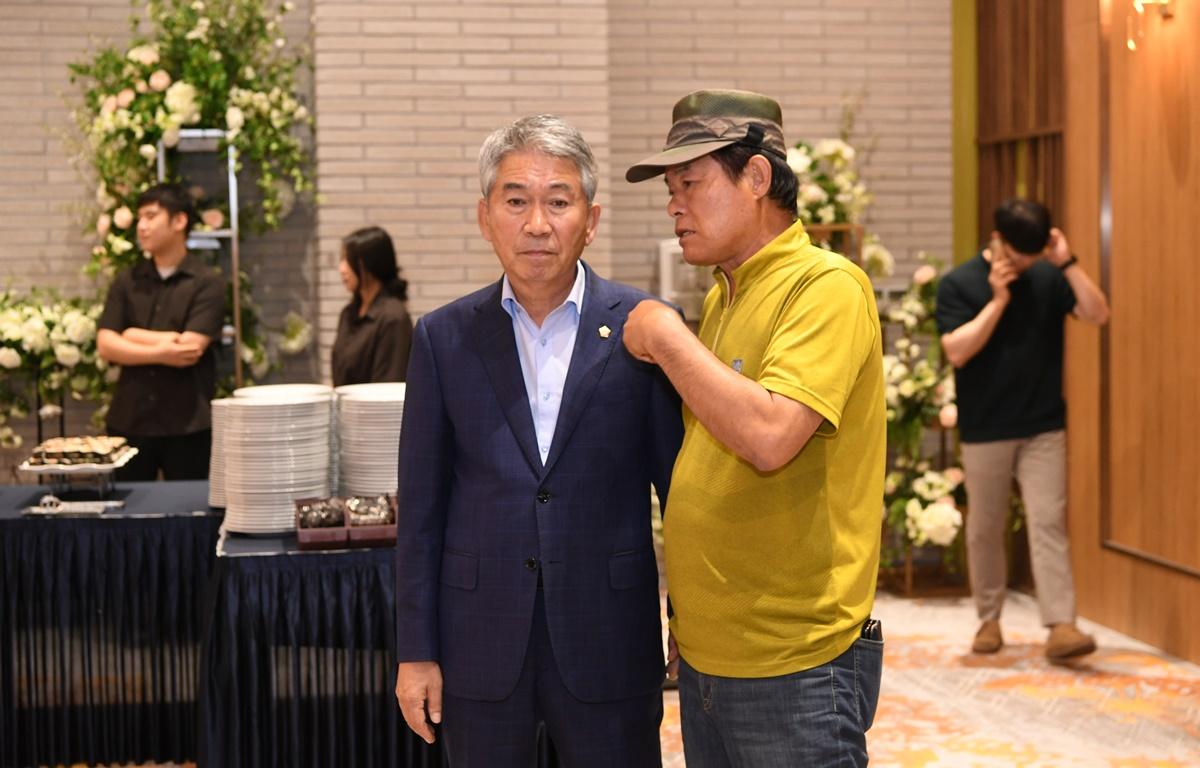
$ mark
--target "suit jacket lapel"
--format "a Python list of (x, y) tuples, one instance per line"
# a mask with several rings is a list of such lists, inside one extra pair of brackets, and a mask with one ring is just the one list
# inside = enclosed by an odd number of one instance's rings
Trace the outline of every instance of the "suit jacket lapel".
[(512, 319), (500, 304), (501, 289), (499, 283), (476, 308), (476, 321), (472, 330), (473, 344), (484, 365), (494, 390), (517, 442), (531, 468), (539, 475), (543, 469), (537, 448), (536, 435), (512, 325)]
[[(609, 284), (597, 276), (585, 263), (586, 279), (584, 300), (572, 356), (564, 386), (564, 393), (549, 454), (542, 472), (543, 476), (551, 470), (567, 444), (602, 375), (612, 352), (621, 345), (620, 330), (623, 323), (623, 314), (620, 310), (621, 299), (609, 289)], [(606, 325), (611, 331), (607, 338), (601, 337), (599, 329)]]

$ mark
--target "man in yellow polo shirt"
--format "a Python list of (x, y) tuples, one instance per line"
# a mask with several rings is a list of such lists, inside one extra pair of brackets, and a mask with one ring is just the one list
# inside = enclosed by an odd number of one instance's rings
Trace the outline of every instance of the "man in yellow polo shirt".
[(665, 520), (667, 575), (674, 612), (670, 629), (678, 650), (684, 748), (688, 766), (819, 766), (867, 764), (865, 737), (876, 709), (882, 664), (882, 633), (871, 615), (878, 563), (886, 440), (880, 329), (872, 288), (864, 273), (844, 257), (814, 246), (796, 216), (797, 182), (787, 164), (780, 106), (767, 96), (741, 91), (698, 91), (676, 103), (665, 150), (631, 167), (626, 178), (633, 183), (664, 174), (670, 214), (687, 263), (714, 267), (717, 283), (706, 299), (697, 339), (670, 307), (649, 300), (638, 304), (624, 325), (623, 341), (634, 356), (661, 365), (685, 403), (685, 438), (675, 466)]

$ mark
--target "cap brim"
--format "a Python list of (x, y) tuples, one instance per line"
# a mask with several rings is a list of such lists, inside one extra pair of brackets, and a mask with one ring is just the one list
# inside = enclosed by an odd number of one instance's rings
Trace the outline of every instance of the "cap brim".
[(739, 139), (728, 140), (724, 139), (685, 145), (668, 149), (644, 159), (629, 168), (624, 176), (629, 183), (635, 183), (649, 179), (662, 174), (668, 167), (688, 162), (728, 146), (738, 143)]

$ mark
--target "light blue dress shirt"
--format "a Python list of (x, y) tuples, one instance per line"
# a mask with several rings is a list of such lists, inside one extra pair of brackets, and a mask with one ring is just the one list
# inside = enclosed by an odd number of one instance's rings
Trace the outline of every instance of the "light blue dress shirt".
[(577, 334), (585, 287), (585, 270), (581, 264), (577, 264), (577, 275), (573, 287), (563, 303), (549, 313), (539, 328), (516, 298), (506, 274), (502, 282), (502, 307), (511, 317), (541, 460), (545, 465), (551, 445), (562, 400), (565, 383)]

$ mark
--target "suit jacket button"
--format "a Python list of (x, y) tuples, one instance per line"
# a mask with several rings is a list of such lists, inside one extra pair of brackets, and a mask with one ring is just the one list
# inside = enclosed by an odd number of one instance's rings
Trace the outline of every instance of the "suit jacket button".
[(524, 561), (524, 565), (528, 570), (533, 571), (537, 570), (537, 562), (535, 558), (528, 558)]
[(548, 490), (544, 488), (540, 488), (537, 493), (537, 497), (538, 502), (544, 504), (549, 502), (551, 495)]

